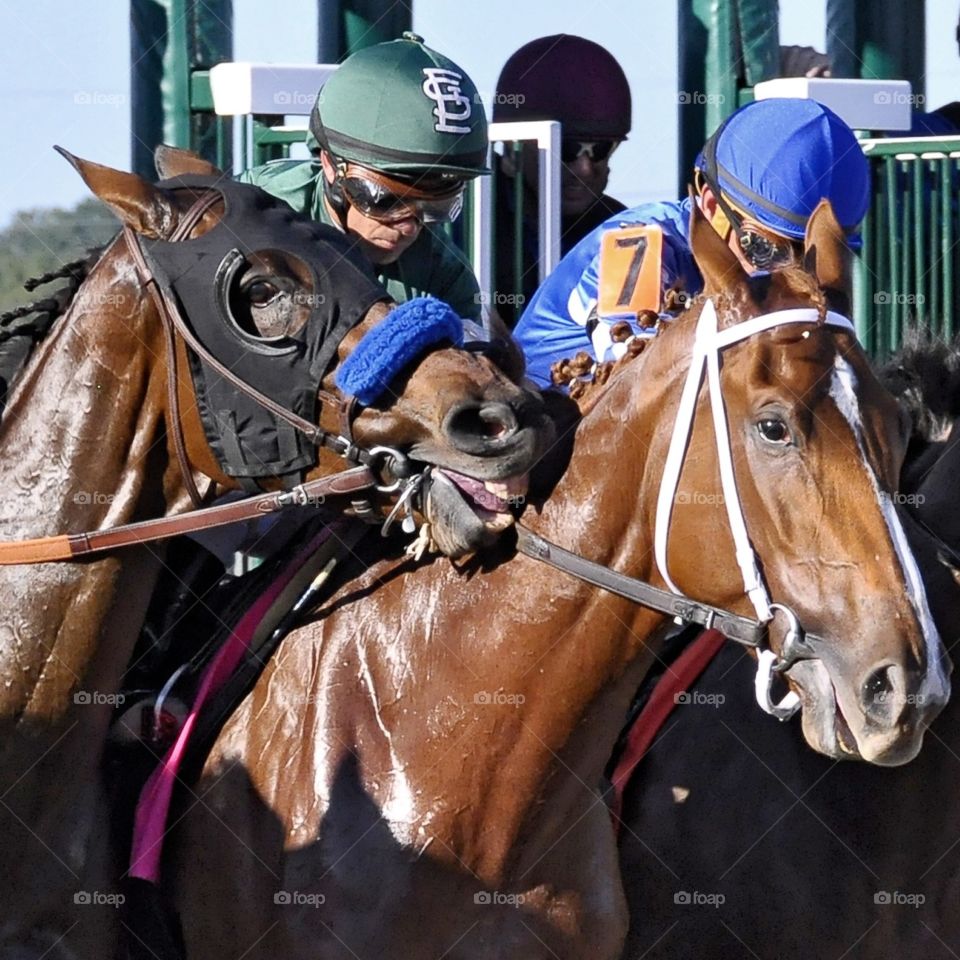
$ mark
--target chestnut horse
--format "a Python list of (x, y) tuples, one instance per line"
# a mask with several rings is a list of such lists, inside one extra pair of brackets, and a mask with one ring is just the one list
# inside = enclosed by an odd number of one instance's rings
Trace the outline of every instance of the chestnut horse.
[[(188, 956), (486, 960), (505, 957), (613, 960), (626, 934), (627, 916), (610, 817), (598, 784), (633, 691), (657, 655), (670, 619), (603, 591), (501, 546), (501, 564), (379, 560), (288, 636), (215, 743), (195, 792), (204, 803), (188, 805), (176, 830), (170, 879), (182, 917)], [(846, 248), (832, 211), (823, 204), (807, 224), (808, 269), (795, 268), (753, 281), (702, 216), (695, 212), (690, 238), (710, 299), (672, 324), (631, 361), (618, 367), (579, 425), (568, 468), (547, 499), (525, 521), (536, 533), (625, 573), (662, 586), (669, 582), (654, 560), (656, 504), (685, 377), (712, 314), (723, 336), (755, 332), (725, 354), (720, 378), (740, 503), (768, 592), (826, 640), (786, 673), (803, 706), (804, 732), (813, 747), (831, 755), (860, 754), (877, 763), (903, 763), (919, 751), (924, 730), (948, 697), (947, 661), (891, 500), (905, 444), (898, 407), (876, 380), (851, 330), (827, 310), (828, 296), (844, 282)], [(720, 489), (721, 451), (703, 390), (675, 495), (667, 545), (668, 577), (684, 593), (743, 614), (750, 612)], [(896, 709), (874, 705), (878, 688), (902, 692)], [(787, 634), (778, 617), (769, 642), (781, 653)]]
[[(960, 788), (960, 700), (954, 695), (931, 727), (922, 753), (906, 767), (886, 771), (858, 763), (838, 765), (807, 749), (796, 725), (757, 722), (757, 708), (747, 689), (753, 666), (743, 653), (727, 645), (718, 652), (665, 723), (625, 789), (620, 836), (621, 865), (632, 921), (623, 960), (665, 960), (688, 955), (710, 960), (746, 955), (764, 960), (806, 960), (811, 957), (948, 958), (960, 954), (960, 847), (960, 808), (953, 802)], [(894, 394), (905, 398), (915, 426), (902, 474), (898, 499), (911, 517), (906, 527), (921, 565), (934, 617), (950, 650), (960, 638), (960, 589), (955, 581), (960, 563), (960, 517), (957, 478), (960, 473), (960, 346), (916, 336), (878, 374)]]
[[(255, 187), (218, 185), (217, 171), (193, 157), (167, 152), (167, 173), (205, 175), (206, 186), (161, 188), (125, 173), (70, 157), (91, 190), (141, 239), (123, 235), (111, 243), (14, 387), (0, 430), (0, 482), (6, 492), (0, 512), (0, 539), (12, 541), (99, 529), (190, 509), (189, 485), (230, 490), (238, 485), (214, 455), (201, 421), (183, 340), (171, 365), (159, 308), (143, 285), (133, 250), (166, 237), (187, 244), (218, 243), (235, 272), (220, 301), (210, 304), (244, 331), (252, 363), (270, 364), (271, 351), (289, 358), (294, 343), (305, 365), (320, 347), (301, 334), (319, 309), (351, 326), (332, 358), (335, 367), (390, 310), (385, 292), (355, 263), (338, 234), (293, 213)], [(0, 571), (0, 601), (4, 610), (0, 648), (0, 830), (4, 853), (0, 867), (0, 957), (101, 958), (111, 955), (116, 937), (115, 865), (110, 861), (109, 824), (98, 771), (106, 730), (162, 559), (160, 547), (138, 547), (91, 561), (3, 567)], [(538, 455), (547, 423), (540, 400), (517, 387), (482, 354), (456, 349), (438, 341), (415, 363), (409, 363), (382, 397), (352, 418), (352, 439), (361, 448), (388, 443), (413, 457), (495, 485), (524, 475)], [(441, 516), (433, 517), (434, 539), (453, 554), (473, 549), (503, 529), (503, 519), (450, 495)], [(260, 245), (244, 254), (243, 225), (217, 230), (229, 214), (227, 197), (249, 199), (263, 215), (249, 226)], [(204, 198), (210, 201), (191, 229), (178, 232), (178, 226)], [(333, 371), (320, 371), (317, 386), (334, 394)], [(342, 468), (342, 460), (327, 458), (309, 476)], [(185, 459), (175, 452), (177, 432), (182, 435)], [(356, 301), (330, 293), (356, 290)]]

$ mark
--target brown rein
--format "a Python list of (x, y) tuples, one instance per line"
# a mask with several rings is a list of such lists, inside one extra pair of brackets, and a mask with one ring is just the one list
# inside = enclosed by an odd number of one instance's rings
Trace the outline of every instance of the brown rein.
[(29, 564), (69, 560), (122, 547), (146, 543), (256, 518), (289, 507), (324, 503), (327, 497), (348, 495), (377, 486), (378, 480), (368, 466), (358, 466), (333, 475), (309, 481), (288, 491), (266, 493), (238, 501), (200, 509), (190, 513), (141, 521), (98, 531), (50, 536), (38, 539), (0, 543), (0, 565)]

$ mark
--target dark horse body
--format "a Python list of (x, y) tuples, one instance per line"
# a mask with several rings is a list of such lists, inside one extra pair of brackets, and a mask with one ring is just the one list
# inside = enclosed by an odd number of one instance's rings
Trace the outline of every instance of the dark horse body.
[[(620, 954), (627, 921), (609, 813), (597, 786), (624, 711), (663, 639), (666, 618), (521, 556), (496, 565), (380, 561), (330, 599), (309, 623), (290, 634), (215, 743), (196, 791), (205, 803), (187, 808), (176, 831), (170, 879), (183, 920), (188, 956), (490, 960), (612, 960)], [(817, 276), (795, 269), (754, 290), (733, 255), (703, 218), (695, 215), (691, 242), (726, 332), (772, 310), (815, 304), (800, 328), (775, 329), (731, 350), (723, 365), (723, 391), (744, 511), (772, 596), (795, 606), (803, 622), (830, 640), (787, 675), (802, 699), (807, 740), (831, 755), (861, 754), (878, 763), (903, 763), (918, 751), (923, 730), (946, 696), (944, 655), (929, 616), (890, 503), (905, 444), (894, 400), (879, 387), (852, 335), (823, 325), (827, 291), (843, 281), (840, 229), (827, 207), (808, 225), (808, 248)], [(664, 585), (652, 557), (655, 500), (698, 318), (691, 313), (614, 374), (579, 426), (569, 466), (549, 498), (525, 520), (536, 532), (631, 575)], [(669, 555), (670, 574), (682, 589), (712, 603), (750, 613), (719, 499), (715, 437), (702, 395), (674, 509)], [(904, 703), (880, 707), (868, 694), (879, 676), (904, 693)], [(784, 635), (771, 630), (776, 650)]]
[[(154, 545), (89, 561), (0, 568), (0, 891), (0, 958), (104, 958), (112, 954), (116, 937), (116, 864), (112, 862), (108, 814), (99, 769), (108, 722), (164, 553)], [(202, 490), (213, 479), (222, 490), (237, 486), (221, 469), (203, 433), (182, 341), (178, 346), (178, 377), (171, 378), (161, 314), (140, 280), (131, 251), (139, 241), (121, 237), (108, 248), (18, 382), (0, 427), (0, 540), (13, 541), (94, 530), (190, 509), (189, 489), (176, 455), (174, 435), (181, 428), (192, 479)], [(495, 483), (524, 473), (536, 458), (544, 418), (535, 404), (485, 357), (437, 344), (398, 378), (394, 391), (358, 413), (352, 427), (359, 445), (392, 444), (420, 459)], [(389, 310), (385, 293), (371, 281), (356, 279), (363, 301), (325, 297), (323, 265), (333, 261), (332, 276), (366, 277), (322, 230), (251, 188), (240, 188), (278, 209), (263, 247), (239, 255), (243, 230), (218, 235), (228, 256), (242, 256), (228, 294), (231, 315), (250, 341), (262, 337), (262, 356), (284, 336), (293, 339), (320, 304), (357, 323), (339, 344), (338, 363)], [(162, 190), (133, 176), (74, 159), (87, 184), (141, 237), (189, 241), (216, 230), (226, 206), (214, 172), (168, 156), (167, 160), (211, 177), (209, 187)], [(449, 502), (436, 539), (456, 552), (484, 541), (483, 519), (462, 503), (463, 524)], [(214, 199), (184, 239), (174, 233), (196, 199)], [(318, 466), (314, 476), (343, 467), (335, 458)], [(505, 421), (498, 437), (479, 417)], [(333, 392), (332, 373), (327, 371), (321, 386)], [(297, 234), (299, 254), (284, 252)], [(179, 396), (179, 419), (170, 400), (174, 391)], [(463, 415), (451, 429), (451, 411)]]
[[(960, 703), (955, 695), (931, 728), (924, 751), (911, 763), (894, 771), (830, 761), (806, 748), (796, 723), (778, 724), (762, 716), (748, 691), (755, 663), (743, 650), (724, 646), (667, 721), (625, 791), (620, 848), (624, 882), (631, 910), (631, 929), (623, 960), (745, 956), (768, 960), (855, 957), (886, 960), (950, 958), (960, 954), (960, 810), (956, 802), (960, 780)], [(960, 429), (956, 355), (920, 343), (884, 371), (884, 379), (914, 407), (918, 431), (902, 475), (901, 498), (915, 521), (906, 527), (922, 564), (933, 611), (949, 650), (960, 637), (960, 590), (942, 560), (955, 564), (960, 547)]]

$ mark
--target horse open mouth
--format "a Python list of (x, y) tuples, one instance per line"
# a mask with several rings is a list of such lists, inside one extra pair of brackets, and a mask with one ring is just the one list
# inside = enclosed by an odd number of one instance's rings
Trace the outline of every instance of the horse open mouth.
[(500, 532), (508, 528), (513, 522), (512, 508), (524, 502), (529, 483), (529, 475), (526, 473), (500, 481), (479, 480), (446, 468), (436, 468), (433, 475), (441, 474), (451, 481), (460, 493), (463, 499), (490, 532)]
[(447, 468), (434, 467), (426, 484), (425, 497), (425, 513), (430, 525), (431, 537), (441, 552), (452, 558), (461, 557), (493, 544), (515, 521), (510, 508), (522, 501), (527, 491), (528, 478), (526, 473), (502, 480), (479, 480)]
[(835, 704), (835, 710), (834, 727), (836, 744), (843, 753), (854, 759), (860, 759), (861, 755), (854, 735), (844, 716), (834, 690)]

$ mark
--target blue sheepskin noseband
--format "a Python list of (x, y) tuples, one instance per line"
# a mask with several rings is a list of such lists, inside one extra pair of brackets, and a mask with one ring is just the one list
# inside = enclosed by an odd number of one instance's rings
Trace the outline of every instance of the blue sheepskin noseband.
[(432, 297), (419, 297), (398, 305), (378, 324), (365, 334), (353, 352), (340, 367), (336, 374), (335, 383), (344, 393), (355, 396), (364, 406), (374, 403), (399, 372), (427, 348), (442, 341), (447, 341), (458, 347), (464, 343), (463, 323), (453, 309), (444, 302)]

